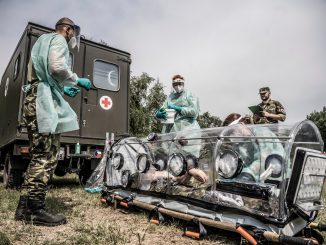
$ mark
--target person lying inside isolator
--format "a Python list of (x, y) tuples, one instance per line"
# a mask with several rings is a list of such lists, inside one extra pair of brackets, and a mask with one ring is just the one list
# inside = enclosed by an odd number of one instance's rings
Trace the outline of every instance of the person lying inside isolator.
[[(135, 179), (139, 179), (138, 183), (135, 182), (131, 187), (138, 188), (141, 190), (154, 192), (167, 193), (171, 195), (175, 195), (192, 198), (214, 203), (223, 203), (232, 206), (244, 206), (240, 196), (211, 190), (212, 184), (207, 174), (202, 169), (198, 168), (197, 158), (191, 154), (184, 158), (179, 152), (171, 156), (168, 164), (165, 160), (159, 159), (150, 165), (146, 172), (140, 173)], [(138, 166), (143, 164), (138, 164)]]
[[(257, 187), (261, 185), (265, 186), (267, 181), (277, 181), (281, 179), (281, 175), (284, 164), (283, 158), (285, 154), (284, 148), (281, 142), (277, 137), (275, 133), (271, 131), (268, 127), (247, 127), (248, 122), (246, 118), (242, 118), (240, 114), (232, 113), (225, 120), (223, 124), (224, 126), (228, 126), (223, 133), (224, 136), (228, 136), (231, 138), (225, 138), (220, 150), (222, 154), (220, 157), (218, 168), (221, 174), (219, 175), (223, 178), (223, 173), (229, 173), (231, 168), (236, 169), (235, 164), (231, 165), (229, 160), (239, 159), (236, 162), (240, 161), (242, 166), (236, 170), (234, 176), (227, 176), (228, 180), (234, 183), (257, 183)], [(280, 191), (276, 186), (270, 185), (270, 196), (268, 200), (263, 200), (242, 196), (244, 206), (253, 209), (262, 211), (276, 217), (278, 210), (277, 198)], [(261, 136), (267, 138), (260, 138), (256, 139), (254, 136)], [(233, 153), (227, 157), (225, 155), (229, 153)]]
[[(241, 115), (236, 113), (232, 113), (223, 121), (223, 126), (232, 126), (224, 132), (224, 135), (240, 137), (243, 136), (242, 140), (238, 138), (229, 138), (230, 144), (226, 143), (222, 146), (226, 148), (230, 147), (240, 157), (243, 162), (244, 167), (238, 177), (240, 180), (252, 182), (263, 182), (270, 178), (278, 178), (281, 174), (283, 166), (283, 158), (285, 154), (284, 148), (281, 142), (277, 137), (275, 133), (271, 131), (268, 127), (253, 127), (249, 129), (246, 125), (250, 122), (245, 118), (241, 117)], [(264, 139), (251, 139), (252, 136), (256, 136), (267, 137)]]
[[(176, 145), (173, 154), (168, 154), (168, 150), (157, 147), (154, 157), (155, 161), (150, 161), (149, 154), (145, 148), (141, 148), (142, 152), (139, 155), (140, 149), (134, 150), (135, 146), (126, 144), (128, 154), (125, 158), (131, 169), (132, 180), (131, 187), (147, 191), (161, 192), (166, 193), (168, 189), (168, 185), (170, 186), (169, 190), (171, 195), (179, 195), (204, 200), (208, 202), (221, 203), (228, 205), (240, 207), (244, 205), (243, 198), (239, 195), (216, 191), (211, 191), (213, 182), (204, 171), (198, 168), (198, 162), (200, 159), (196, 156), (191, 154), (183, 149), (183, 145), (188, 143), (184, 137), (173, 143)], [(239, 143), (231, 142), (229, 146), (233, 148), (239, 154), (246, 164), (240, 174), (238, 181), (253, 181), (262, 181), (260, 166), (259, 149), (270, 148), (269, 144), (262, 142), (259, 147), (251, 141)], [(248, 136), (253, 135), (249, 128), (248, 128), (238, 120), (239, 124), (230, 128), (228, 135)], [(224, 161), (224, 167), (228, 168), (230, 164), (228, 161)], [(281, 147), (275, 147), (278, 151), (282, 151)], [(187, 165), (183, 164), (187, 161)], [(280, 146), (280, 143), (275, 144)], [(122, 153), (124, 151), (118, 150)], [(267, 177), (270, 173), (266, 174)]]

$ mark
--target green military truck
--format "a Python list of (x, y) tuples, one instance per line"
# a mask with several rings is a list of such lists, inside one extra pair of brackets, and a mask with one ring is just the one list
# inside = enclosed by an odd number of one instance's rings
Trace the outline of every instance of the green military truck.
[[(72, 132), (62, 134), (60, 152), (58, 157), (59, 161), (54, 174), (60, 176), (74, 172), (78, 174), (82, 183), (84, 183), (98, 163), (102, 155), (105, 141), (105, 132), (112, 132), (118, 135), (128, 134), (129, 128), (129, 99), (130, 65), (131, 61), (129, 53), (109, 46), (105, 44), (92, 41), (82, 37), (79, 50), (71, 51), (69, 60), (71, 68), (79, 77), (87, 77), (93, 82), (90, 91), (82, 90), (75, 98), (65, 97), (78, 116), (80, 129)], [(51, 32), (55, 30), (33, 23), (28, 23), (4, 73), (1, 80), (0, 88), (0, 167), (4, 169), (3, 180), (6, 187), (19, 187), (22, 183), (24, 174), (29, 162), (29, 145), (26, 127), (23, 122), (23, 115), (22, 111), (25, 94), (21, 89), (23, 85), (27, 84), (27, 68), (30, 57), (31, 50), (38, 37), (45, 33)]]

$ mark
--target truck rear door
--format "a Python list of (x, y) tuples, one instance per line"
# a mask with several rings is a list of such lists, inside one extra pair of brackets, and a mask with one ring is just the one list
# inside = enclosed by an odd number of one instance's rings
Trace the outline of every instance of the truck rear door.
[(114, 132), (118, 134), (128, 133), (128, 128), (129, 120), (128, 116), (129, 112), (129, 61), (129, 56), (116, 50), (89, 44), (86, 44), (85, 51), (85, 59), (84, 76), (88, 78), (92, 81), (92, 88), (88, 91), (83, 89), (82, 94), (82, 105), (80, 126), (81, 128), (81, 136), (84, 138), (105, 138), (105, 132)]
[[(84, 69), (83, 70), (84, 64), (84, 48), (85, 44), (81, 42), (80, 46), (79, 51), (73, 50), (75, 51), (70, 52), (69, 63), (72, 70), (75, 73), (79, 76), (82, 76)], [(82, 95), (83, 94), (79, 93), (74, 97), (72, 98), (66, 95), (64, 95), (64, 99), (69, 103), (71, 107), (75, 112), (77, 116), (79, 123), (81, 120), (81, 107)], [(72, 131), (64, 133), (63, 136), (79, 137), (80, 135), (80, 130), (74, 130), (76, 131)]]

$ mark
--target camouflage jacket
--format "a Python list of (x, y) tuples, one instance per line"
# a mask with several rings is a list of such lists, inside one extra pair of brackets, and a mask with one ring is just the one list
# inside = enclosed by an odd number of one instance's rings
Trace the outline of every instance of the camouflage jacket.
[[(284, 121), (286, 118), (286, 113), (284, 108), (280, 102), (275, 100), (269, 100), (266, 104), (262, 102), (258, 105), (263, 109), (263, 111), (281, 116), (281, 121)], [(261, 115), (254, 114), (252, 120), (254, 124), (260, 124), (277, 123), (278, 121), (271, 118), (265, 117)]]

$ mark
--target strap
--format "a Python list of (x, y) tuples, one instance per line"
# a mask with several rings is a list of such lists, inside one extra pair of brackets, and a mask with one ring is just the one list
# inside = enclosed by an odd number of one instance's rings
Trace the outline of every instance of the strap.
[(207, 236), (207, 231), (203, 225), (199, 220), (197, 217), (195, 217), (185, 225), (184, 230), (184, 235), (197, 239), (200, 239), (206, 236)]
[(158, 210), (160, 206), (160, 204), (158, 205), (150, 211), (148, 218), (149, 222), (153, 223), (155, 223), (151, 221), (156, 220), (157, 220), (159, 225), (161, 223), (165, 220), (161, 212), (158, 211)]

